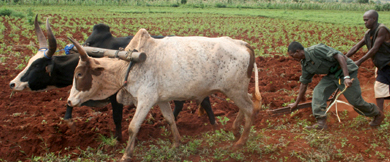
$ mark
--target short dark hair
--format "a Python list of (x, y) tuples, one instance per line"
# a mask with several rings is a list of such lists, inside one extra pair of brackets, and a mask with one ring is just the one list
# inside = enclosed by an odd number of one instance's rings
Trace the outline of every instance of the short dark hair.
[(304, 47), (298, 42), (294, 41), (290, 43), (288, 47), (288, 52), (293, 52), (293, 53), (297, 51), (298, 50), (304, 50)]
[(378, 15), (377, 11), (373, 10), (368, 10), (370, 11), (365, 12), (369, 14), (371, 18), (376, 18), (376, 22), (378, 22), (379, 14)]

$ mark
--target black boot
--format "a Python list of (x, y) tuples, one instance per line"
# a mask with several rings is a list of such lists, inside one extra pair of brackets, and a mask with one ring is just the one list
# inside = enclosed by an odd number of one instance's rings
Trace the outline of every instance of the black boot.
[(375, 127), (380, 126), (380, 125), (384, 119), (385, 117), (385, 116), (383, 112), (384, 111), (380, 111), (380, 113), (378, 115), (374, 116), (373, 120), (368, 124), (372, 127)]
[(327, 129), (326, 121), (327, 117), (325, 116), (326, 117), (317, 118), (317, 123), (311, 126), (308, 126), (304, 128), (306, 129), (319, 129), (317, 130)]

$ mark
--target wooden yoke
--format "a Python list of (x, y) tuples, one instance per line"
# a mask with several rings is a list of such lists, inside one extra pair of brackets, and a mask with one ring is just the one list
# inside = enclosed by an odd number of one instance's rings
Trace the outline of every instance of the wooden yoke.
[[(83, 48), (87, 53), (90, 56), (98, 57), (102, 57), (106, 56), (110, 58), (118, 58), (127, 61), (142, 62), (146, 60), (146, 54), (142, 52), (123, 51), (117, 50), (113, 50), (100, 48), (92, 47), (83, 47)], [(74, 48), (71, 50), (77, 51), (76, 47), (72, 47)]]

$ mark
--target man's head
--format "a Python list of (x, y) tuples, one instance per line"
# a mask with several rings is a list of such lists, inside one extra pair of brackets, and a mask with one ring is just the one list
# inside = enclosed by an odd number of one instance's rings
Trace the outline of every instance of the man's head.
[(378, 13), (374, 10), (370, 10), (366, 12), (365, 12), (363, 16), (363, 18), (365, 25), (367, 29), (373, 29), (374, 27), (378, 22), (378, 17), (379, 17)]
[(288, 47), (288, 55), (289, 55), (294, 58), (294, 59), (299, 61), (300, 60), (305, 58), (304, 52), (304, 48), (299, 42), (293, 41), (295, 42), (291, 42)]

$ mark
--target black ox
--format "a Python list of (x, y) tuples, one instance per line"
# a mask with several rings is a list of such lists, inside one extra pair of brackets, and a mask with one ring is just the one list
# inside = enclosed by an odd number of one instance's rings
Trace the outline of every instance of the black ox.
[[(48, 40), (48, 43), (41, 29), (38, 24), (36, 15), (35, 22), (35, 29), (39, 44), (40, 49), (39, 49), (37, 54), (30, 59), (28, 64), (24, 70), (18, 74), (19, 75), (10, 82), (10, 88), (15, 91), (19, 91), (29, 89), (32, 91), (41, 91), (64, 87), (71, 85), (73, 80), (74, 71), (79, 61), (79, 54), (75, 54), (58, 56), (53, 56), (56, 50), (57, 46), (56, 40), (51, 30), (48, 18), (46, 22)], [(104, 24), (98, 24), (93, 27), (93, 32), (86, 41), (84, 45), (94, 47), (118, 50), (120, 48), (125, 48), (133, 37), (134, 36), (120, 37), (113, 37), (110, 31), (110, 27)], [(118, 103), (116, 99), (116, 94), (114, 94), (104, 101), (88, 101), (82, 105), (91, 106), (105, 105), (109, 102), (111, 103), (113, 111), (113, 118), (116, 128), (115, 137), (120, 141), (122, 140), (121, 125), (123, 109), (123, 105)], [(202, 101), (201, 106), (206, 110), (211, 124), (215, 125), (215, 118), (211, 108), (209, 97), (207, 97)], [(177, 117), (183, 106), (184, 101), (174, 101), (175, 103), (174, 116)], [(71, 119), (73, 107), (67, 106), (64, 119)], [(152, 36), (155, 38), (163, 38), (163, 36)]]

